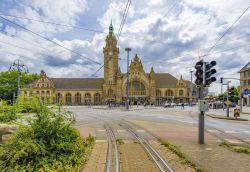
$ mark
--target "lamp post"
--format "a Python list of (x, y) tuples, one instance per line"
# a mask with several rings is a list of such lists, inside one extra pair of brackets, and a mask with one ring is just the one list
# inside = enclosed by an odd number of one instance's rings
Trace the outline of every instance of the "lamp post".
[(191, 76), (190, 89), (190, 95), (189, 93), (190, 97), (190, 105), (192, 108), (192, 95), (193, 91), (192, 82), (192, 73), (195, 71), (190, 71)]
[(12, 70), (17, 69), (18, 75), (18, 79), (17, 84), (18, 82), (17, 96), (19, 97), (21, 93), (21, 87), (20, 89), (21, 79), (21, 72), (23, 71), (27, 73), (28, 73), (28, 68), (20, 61), (22, 60), (17, 59), (17, 61), (16, 59), (10, 67), (9, 70)]
[(127, 80), (126, 95), (126, 109), (129, 110), (129, 53), (131, 50), (131, 48), (125, 48), (125, 51), (127, 51)]

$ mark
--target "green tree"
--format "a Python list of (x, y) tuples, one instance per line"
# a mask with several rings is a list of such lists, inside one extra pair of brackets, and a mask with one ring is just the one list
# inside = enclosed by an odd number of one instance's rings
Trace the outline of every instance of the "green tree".
[[(17, 81), (18, 75), (17, 70), (14, 70), (10, 71), (6, 71), (0, 72), (0, 99), (8, 100), (12, 100), (13, 98), (13, 92), (17, 92)], [(22, 72), (21, 75), (21, 84), (20, 82), (21, 88), (25, 86), (25, 85), (30, 83), (34, 81), (38, 78), (38, 74), (29, 74)]]

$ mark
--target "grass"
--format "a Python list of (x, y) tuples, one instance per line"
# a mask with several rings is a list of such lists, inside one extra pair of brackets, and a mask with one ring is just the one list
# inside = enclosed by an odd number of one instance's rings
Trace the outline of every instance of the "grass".
[(242, 145), (243, 146), (235, 145), (234, 145), (226, 141), (224, 141), (220, 143), (219, 146), (223, 146), (234, 152), (239, 153), (250, 154), (250, 148), (248, 147), (246, 147)]
[(118, 144), (119, 145), (123, 145), (124, 143), (124, 142), (121, 138), (117, 138), (119, 139), (116, 139), (116, 141)]
[(189, 159), (185, 153), (180, 150), (180, 148), (173, 144), (167, 141), (160, 139), (157, 140), (162, 144), (160, 145), (163, 145), (164, 146), (170, 150), (178, 156), (182, 161), (181, 163), (183, 164), (187, 164), (191, 167), (192, 167), (198, 172), (204, 172), (206, 171), (202, 169), (197, 166), (194, 162)]

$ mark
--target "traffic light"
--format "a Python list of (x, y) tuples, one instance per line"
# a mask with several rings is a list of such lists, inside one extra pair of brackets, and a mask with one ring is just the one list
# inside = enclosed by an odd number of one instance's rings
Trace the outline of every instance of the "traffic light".
[(229, 89), (228, 92), (228, 99), (232, 102), (234, 102), (235, 90), (235, 88), (233, 87)]
[(196, 71), (195, 74), (196, 78), (195, 83), (197, 86), (201, 86), (203, 83), (203, 60), (201, 60), (197, 62), (195, 66)]
[(206, 63), (205, 70), (205, 82), (204, 87), (209, 86), (210, 86), (211, 83), (215, 81), (216, 81), (216, 77), (211, 76), (216, 73), (216, 69), (212, 69), (212, 66), (213, 68), (216, 64), (216, 61), (211, 61), (210, 63)]
[(223, 83), (223, 77), (220, 78), (220, 83)]

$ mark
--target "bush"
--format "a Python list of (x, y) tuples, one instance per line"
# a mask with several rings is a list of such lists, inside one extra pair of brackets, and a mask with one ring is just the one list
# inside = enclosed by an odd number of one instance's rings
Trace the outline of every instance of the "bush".
[(73, 127), (71, 121), (64, 121), (65, 114), (61, 115), (60, 111), (53, 112), (46, 107), (40, 102), (38, 101), (33, 104), (36, 108), (37, 112), (34, 119), (30, 121), (28, 126), (24, 126), (20, 127), (16, 134), (7, 142), (3, 146), (3, 151), (0, 152), (0, 168), (4, 171), (73, 171), (86, 161), (87, 159), (88, 150), (92, 148), (94, 141), (94, 137), (89, 137), (85, 139), (81, 138), (78, 130)]
[(17, 111), (15, 107), (9, 106), (5, 105), (7, 106), (1, 107), (0, 112), (0, 122), (8, 122), (15, 121), (17, 118)]

